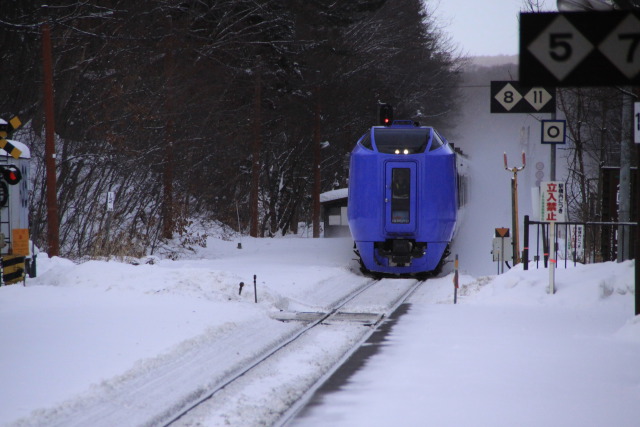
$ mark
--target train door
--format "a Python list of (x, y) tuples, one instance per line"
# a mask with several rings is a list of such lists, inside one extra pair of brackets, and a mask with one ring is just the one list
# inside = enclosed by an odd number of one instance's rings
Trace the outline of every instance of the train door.
[(385, 230), (388, 232), (407, 233), (411, 233), (415, 232), (416, 226), (416, 162), (387, 162), (385, 165)]

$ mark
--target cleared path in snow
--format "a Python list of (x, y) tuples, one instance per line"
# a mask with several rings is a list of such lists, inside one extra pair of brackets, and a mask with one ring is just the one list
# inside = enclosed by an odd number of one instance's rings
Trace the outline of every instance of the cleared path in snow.
[[(299, 317), (286, 312), (283, 316), (288, 323), (311, 322), (300, 337), (271, 356), (229, 385), (216, 392), (214, 396), (191, 410), (171, 425), (182, 426), (211, 425), (245, 425), (247, 419), (260, 420), (260, 425), (271, 425), (284, 422), (298, 412), (331, 374), (373, 334), (382, 320), (387, 318), (421, 283), (414, 280), (387, 279), (371, 283), (330, 314), (320, 313), (318, 319), (309, 322), (314, 313), (300, 313)], [(279, 384), (276, 390), (272, 384)]]

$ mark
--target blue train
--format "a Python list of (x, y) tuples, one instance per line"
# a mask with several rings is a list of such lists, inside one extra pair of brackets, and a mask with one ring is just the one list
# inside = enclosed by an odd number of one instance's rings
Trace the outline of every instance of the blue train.
[(359, 258), (362, 272), (376, 275), (408, 275), (423, 276), (439, 273), (449, 252), (448, 246), (454, 236), (459, 210), (465, 200), (465, 179), (463, 171), (466, 166), (464, 156), (456, 150), (432, 127), (416, 125), (413, 121), (395, 121), (389, 125), (374, 126), (359, 139), (351, 154), (349, 175), (348, 218), (350, 230), (355, 241), (355, 251)]

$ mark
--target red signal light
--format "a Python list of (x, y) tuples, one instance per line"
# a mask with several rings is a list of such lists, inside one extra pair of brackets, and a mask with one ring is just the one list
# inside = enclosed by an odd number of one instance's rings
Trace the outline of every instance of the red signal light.
[(391, 105), (387, 104), (383, 104), (379, 106), (379, 110), (380, 122), (382, 125), (387, 126), (391, 125), (393, 118), (393, 109)]
[(18, 184), (22, 178), (21, 171), (14, 166), (9, 166), (11, 167), (6, 167), (2, 168), (2, 176), (8, 184), (13, 185)]

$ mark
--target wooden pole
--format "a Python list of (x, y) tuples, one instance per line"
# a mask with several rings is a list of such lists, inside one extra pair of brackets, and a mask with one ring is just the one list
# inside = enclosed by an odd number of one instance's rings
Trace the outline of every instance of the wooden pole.
[(316, 238), (320, 237), (320, 201), (321, 179), (321, 166), (320, 137), (321, 115), (320, 90), (316, 87), (315, 93), (316, 95), (316, 102), (314, 126), (313, 147), (313, 174), (314, 178), (312, 195), (313, 201), (312, 211), (313, 219), (313, 237)]
[(260, 156), (262, 143), (261, 136), (261, 85), (260, 66), (256, 66), (254, 105), (253, 134), (252, 157), (251, 186), (250, 191), (250, 236), (254, 237), (258, 237), (258, 197), (260, 177)]
[(48, 247), (47, 251), (49, 256), (59, 256), (59, 224), (57, 198), (56, 167), (55, 140), (54, 141), (55, 130), (54, 107), (53, 72), (52, 49), (50, 30), (49, 26), (46, 22), (42, 27), (42, 50), (44, 81), (44, 102), (45, 124), (45, 160), (47, 216), (47, 229)]
[(517, 167), (509, 168), (507, 162), (507, 156), (505, 151), (504, 156), (504, 162), (505, 170), (509, 171), (513, 173), (512, 181), (511, 185), (512, 189), (512, 218), (513, 238), (512, 242), (513, 246), (513, 266), (519, 264), (521, 260), (520, 253), (519, 241), (518, 194), (517, 173), (526, 167), (526, 157), (524, 151), (522, 153), (522, 167)]
[(173, 188), (174, 172), (173, 168), (174, 164), (174, 149), (173, 145), (174, 133), (174, 115), (173, 100), (175, 96), (175, 92), (173, 88), (174, 81), (173, 77), (174, 63), (174, 44), (172, 20), (170, 16), (167, 19), (167, 30), (169, 35), (166, 45), (166, 49), (164, 61), (165, 83), (165, 110), (166, 118), (164, 138), (165, 138), (165, 155), (163, 173), (163, 207), (162, 211), (163, 221), (163, 237), (170, 240), (173, 236), (174, 226), (174, 211)]

